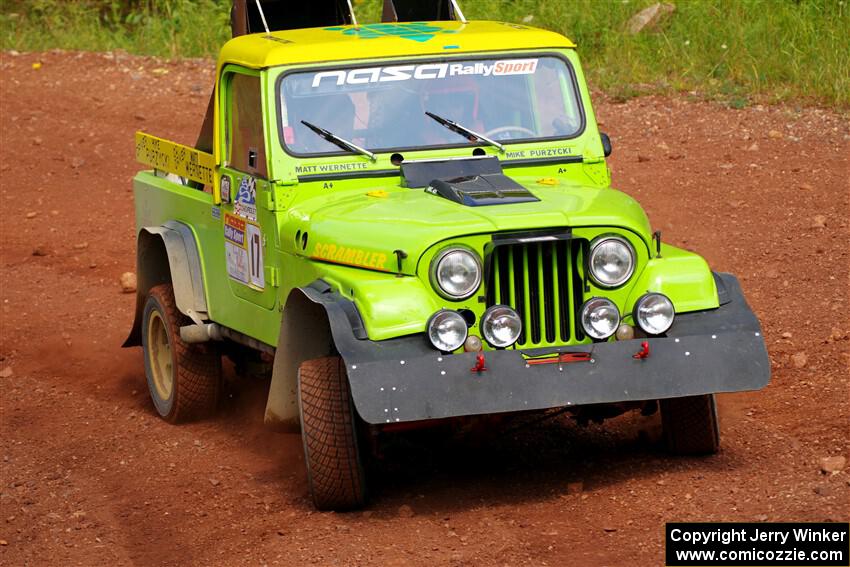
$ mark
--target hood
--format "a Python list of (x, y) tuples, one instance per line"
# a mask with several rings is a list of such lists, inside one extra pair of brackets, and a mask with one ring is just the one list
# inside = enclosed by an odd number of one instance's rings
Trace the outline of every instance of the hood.
[(540, 183), (539, 178), (513, 177), (515, 181), (527, 188), (539, 201), (469, 207), (419, 189), (406, 188), (394, 185), (313, 198), (295, 204), (289, 211), (291, 223), (286, 223), (293, 233), (296, 229), (309, 234), (307, 248), (297, 252), (312, 257), (366, 268), (395, 272), (397, 268), (396, 250), (402, 250), (408, 259), (404, 264), (404, 273), (414, 274), (417, 260), (429, 247), (443, 240), (467, 235), (564, 227), (611, 226), (629, 230), (640, 236), (648, 245), (651, 238), (648, 219), (637, 201), (617, 190), (557, 182), (553, 185)]

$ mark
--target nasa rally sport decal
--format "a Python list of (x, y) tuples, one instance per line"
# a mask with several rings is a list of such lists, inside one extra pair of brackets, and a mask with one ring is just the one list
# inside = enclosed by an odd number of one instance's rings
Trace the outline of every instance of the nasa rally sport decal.
[(394, 82), (413, 80), (430, 80), (450, 77), (472, 75), (487, 77), (492, 76), (523, 75), (536, 74), (538, 59), (516, 59), (487, 62), (483, 61), (466, 63), (433, 63), (416, 65), (410, 64), (406, 65), (325, 71), (316, 73), (311, 86), (316, 88), (324, 84), (349, 85)]

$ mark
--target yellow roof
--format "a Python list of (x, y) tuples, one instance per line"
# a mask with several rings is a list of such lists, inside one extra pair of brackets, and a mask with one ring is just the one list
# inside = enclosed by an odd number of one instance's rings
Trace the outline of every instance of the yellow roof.
[(269, 34), (254, 34), (237, 37), (226, 43), (219, 56), (219, 67), (230, 62), (253, 68), (265, 68), (271, 66), (391, 57), (484, 52), (484, 51), (550, 48), (575, 48), (568, 38), (556, 33), (522, 25), (485, 21), (473, 21), (465, 24), (457, 21), (367, 24), (357, 26), (340, 26), (280, 31)]

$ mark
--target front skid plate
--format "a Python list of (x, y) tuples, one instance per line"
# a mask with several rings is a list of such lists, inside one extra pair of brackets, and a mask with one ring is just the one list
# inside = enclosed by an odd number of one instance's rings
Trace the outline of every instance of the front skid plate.
[[(593, 348), (592, 361), (560, 364), (528, 365), (518, 351), (500, 351), (485, 353), (488, 371), (472, 372), (475, 355), (430, 356), (349, 365), (348, 369), (356, 406), (362, 418), (373, 424), (599, 403), (678, 397), (710, 393), (760, 389), (769, 381), (769, 364), (762, 339), (752, 331), (678, 338), (649, 339), (651, 355), (645, 359), (635, 359), (631, 356), (640, 349), (640, 340), (598, 344)], [(586, 351), (590, 349), (569, 347), (564, 352)]]
[[(593, 362), (528, 365), (520, 352), (515, 350), (485, 352), (488, 371), (473, 373), (474, 354), (441, 355), (433, 350), (422, 335), (377, 342), (348, 338), (352, 333), (339, 333), (343, 321), (332, 322), (336, 344), (346, 363), (356, 409), (364, 420), (373, 424), (412, 421), (470, 415), (542, 409), (575, 405), (656, 399), (759, 389), (767, 385), (770, 377), (770, 364), (758, 320), (747, 305), (736, 279), (729, 274), (718, 274), (728, 301), (714, 310), (679, 315), (668, 337), (648, 339), (651, 355), (645, 359), (635, 359), (632, 355), (639, 351), (642, 339), (561, 348), (561, 352), (592, 352)], [(335, 319), (333, 309), (328, 309), (331, 320)]]

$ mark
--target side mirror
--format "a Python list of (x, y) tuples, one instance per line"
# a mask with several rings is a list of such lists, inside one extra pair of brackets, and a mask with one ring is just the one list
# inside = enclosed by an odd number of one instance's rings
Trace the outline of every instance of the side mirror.
[(601, 142), (602, 142), (604, 156), (607, 157), (611, 155), (612, 151), (612, 145), (611, 141), (609, 137), (606, 133), (600, 133)]

